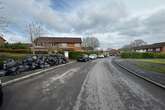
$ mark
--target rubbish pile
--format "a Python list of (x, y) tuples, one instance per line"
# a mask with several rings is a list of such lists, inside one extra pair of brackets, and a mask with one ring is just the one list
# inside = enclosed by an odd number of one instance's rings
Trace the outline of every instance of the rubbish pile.
[(48, 67), (57, 65), (64, 64), (68, 62), (66, 58), (62, 55), (61, 54), (58, 54), (54, 55), (37, 55), (29, 56), (24, 59), (21, 61), (16, 61), (12, 59), (5, 60), (0, 66), (0, 76), (4, 76), (13, 75), (19, 74), (26, 71), (29, 71), (37, 69), (48, 68)]

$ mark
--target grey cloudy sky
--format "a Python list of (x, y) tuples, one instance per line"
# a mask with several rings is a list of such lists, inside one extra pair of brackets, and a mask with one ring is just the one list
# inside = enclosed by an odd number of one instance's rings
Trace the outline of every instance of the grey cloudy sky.
[(119, 48), (128, 43), (136, 39), (142, 39), (149, 43), (160, 42), (165, 41), (165, 0), (1, 0), (5, 8), (1, 14), (5, 15), (8, 19), (10, 23), (9, 26), (9, 32), (5, 33), (6, 39), (10, 42), (20, 42), (18, 41), (28, 42), (29, 40), (28, 36), (25, 33), (25, 25), (29, 23), (33, 20), (40, 22), (44, 27), (46, 31), (45, 35), (50, 36), (80, 36), (84, 37), (89, 36), (95, 36), (100, 40), (102, 48)]

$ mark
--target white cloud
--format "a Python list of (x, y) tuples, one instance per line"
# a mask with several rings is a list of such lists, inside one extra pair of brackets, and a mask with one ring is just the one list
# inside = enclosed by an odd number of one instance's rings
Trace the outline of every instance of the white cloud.
[[(118, 35), (123, 36), (124, 39), (125, 37), (125, 41), (128, 41), (128, 39), (130, 40), (141, 39), (149, 43), (152, 43), (165, 41), (165, 29), (164, 31), (165, 25), (165, 9), (161, 8), (160, 8), (155, 11), (154, 9), (152, 13), (151, 12), (147, 13), (145, 11), (145, 17), (143, 16), (144, 14), (139, 15), (135, 16), (132, 17), (132, 16), (120, 21), (120, 22), (115, 25), (111, 29), (112, 32), (118, 32)], [(122, 46), (121, 44), (120, 46)]]
[(8, 42), (12, 43), (16, 43), (20, 42), (29, 43), (29, 39), (27, 37), (23, 37), (18, 34), (14, 33), (16, 34), (11, 33), (13, 34), (9, 33), (7, 34), (5, 34), (5, 40)]
[[(119, 0), (85, 0), (73, 8), (72, 10), (63, 12), (58, 10), (53, 9), (51, 6), (51, 0), (5, 0), (4, 3), (6, 7), (5, 9), (5, 13), (9, 18), (11, 23), (10, 28), (18, 35), (13, 35), (13, 38), (18, 36), (18, 40), (23, 41), (27, 41), (27, 35), (23, 36), (25, 25), (33, 19), (37, 21), (42, 23), (48, 32), (48, 36), (51, 35), (65, 36), (69, 33), (68, 35), (79, 36), (85, 36), (89, 34), (94, 34), (101, 42), (101, 47), (120, 47), (125, 44), (135, 39), (142, 39), (149, 42), (154, 42), (165, 41), (165, 34), (164, 30), (165, 26), (165, 8), (159, 8), (144, 12), (135, 13), (131, 14), (127, 12), (127, 8), (125, 7), (124, 3)], [(9, 41), (16, 41), (13, 39), (9, 38)], [(10, 35), (9, 36), (12, 36), (11, 32)]]

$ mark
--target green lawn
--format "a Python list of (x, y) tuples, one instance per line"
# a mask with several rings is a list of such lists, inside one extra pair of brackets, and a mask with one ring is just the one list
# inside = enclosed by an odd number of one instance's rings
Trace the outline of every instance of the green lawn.
[(131, 61), (135, 61), (133, 62), (139, 67), (145, 70), (157, 72), (161, 73), (165, 73), (165, 59), (136, 59)]
[(165, 59), (136, 59), (135, 61), (147, 62), (150, 63), (161, 64), (165, 64)]

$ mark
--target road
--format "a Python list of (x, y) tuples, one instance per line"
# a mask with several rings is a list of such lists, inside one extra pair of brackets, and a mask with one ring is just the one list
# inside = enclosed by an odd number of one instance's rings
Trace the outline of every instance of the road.
[(106, 58), (104, 59), (100, 59), (84, 63), (78, 63), (78, 62), (61, 67), (55, 69), (47, 72), (43, 74), (16, 83), (3, 88), (4, 96), (4, 102), (0, 110), (165, 110), (165, 90), (150, 83), (131, 74), (112, 63), (112, 58)]

